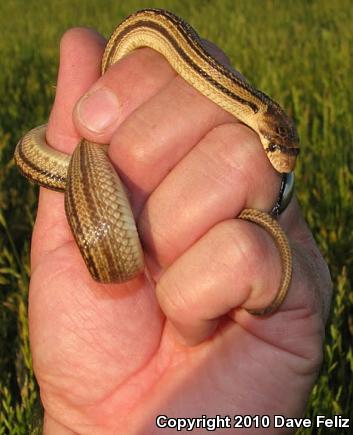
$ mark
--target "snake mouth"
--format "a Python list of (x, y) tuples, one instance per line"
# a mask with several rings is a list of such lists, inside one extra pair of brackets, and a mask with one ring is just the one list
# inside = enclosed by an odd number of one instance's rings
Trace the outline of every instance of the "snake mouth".
[(299, 148), (286, 146), (273, 143), (270, 143), (265, 149), (266, 153), (272, 153), (278, 151), (285, 154), (296, 157), (299, 154), (300, 150)]

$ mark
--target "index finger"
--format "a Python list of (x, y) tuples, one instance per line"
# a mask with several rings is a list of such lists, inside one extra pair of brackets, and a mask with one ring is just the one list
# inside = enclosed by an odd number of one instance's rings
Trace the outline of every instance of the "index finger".
[[(54, 105), (49, 119), (46, 137), (49, 144), (57, 150), (68, 153), (72, 151), (80, 139), (73, 123), (71, 114), (74, 106), (82, 94), (96, 81), (100, 74), (100, 68), (99, 63), (104, 49), (105, 41), (99, 34), (92, 30), (82, 28), (70, 29), (63, 37), (60, 46), (60, 64)], [(40, 188), (39, 202), (36, 220), (33, 232), (31, 257), (32, 271), (43, 256), (72, 239), (72, 235), (67, 221), (64, 209), (64, 194)]]

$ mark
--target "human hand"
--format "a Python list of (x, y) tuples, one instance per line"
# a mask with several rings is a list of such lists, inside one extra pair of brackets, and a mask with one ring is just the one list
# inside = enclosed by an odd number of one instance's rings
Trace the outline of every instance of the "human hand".
[[(38, 213), (33, 236), (30, 300), (30, 335), (34, 366), (45, 407), (45, 434), (142, 434), (159, 433), (154, 421), (158, 414), (183, 417), (246, 414), (300, 416), (322, 360), (321, 349), (330, 296), (330, 278), (325, 264), (302, 217), (295, 198), (279, 220), (291, 243), (294, 265), (292, 283), (286, 300), (278, 312), (266, 318), (252, 316), (242, 308), (262, 308), (271, 302), (278, 289), (281, 271), (279, 255), (270, 236), (256, 225), (232, 218), (246, 207), (270, 210), (278, 195), (280, 180), (268, 161), (256, 134), (198, 93), (177, 76), (162, 57), (148, 49), (138, 50), (113, 67), (100, 79), (99, 66), (105, 42), (96, 34), (84, 29), (73, 29), (64, 36), (61, 48), (61, 60), (56, 99), (50, 118), (47, 138), (52, 147), (71, 153), (81, 135), (96, 142), (110, 143), (109, 155), (131, 194), (131, 201), (145, 252), (148, 274), (121, 285), (101, 285), (92, 281), (72, 237), (65, 215), (63, 194), (41, 189)], [(78, 99), (89, 90), (90, 99)], [(112, 90), (106, 97), (98, 89)], [(86, 125), (82, 117), (85, 108)]]

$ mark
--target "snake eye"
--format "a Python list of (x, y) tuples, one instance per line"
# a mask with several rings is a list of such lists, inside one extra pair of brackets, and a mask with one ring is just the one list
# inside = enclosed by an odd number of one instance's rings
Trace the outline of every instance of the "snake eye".
[(279, 148), (278, 145), (274, 144), (275, 143), (270, 143), (266, 149), (266, 152), (273, 152), (277, 150)]

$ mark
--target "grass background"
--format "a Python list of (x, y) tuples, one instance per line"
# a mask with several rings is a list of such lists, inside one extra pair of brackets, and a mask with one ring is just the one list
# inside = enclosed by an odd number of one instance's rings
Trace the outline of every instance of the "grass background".
[[(55, 90), (59, 40), (64, 31), (71, 26), (88, 26), (96, 28), (107, 37), (121, 19), (137, 9), (145, 7), (161, 7), (169, 9), (182, 16), (194, 26), (202, 36), (215, 42), (230, 56), (234, 65), (256, 85), (284, 105), (296, 120), (302, 144), (302, 149), (297, 170), (297, 193), (306, 218), (329, 265), (334, 283), (334, 296), (324, 349), (325, 357), (320, 376), (312, 392), (307, 408), (307, 416), (340, 414), (350, 417), (353, 428), (353, 211), (353, 172), (352, 104), (352, 3), (348, 0), (298, 0), (294, 1), (268, 0), (164, 0), (125, 0), (54, 0), (46, 2), (31, 0), (3, 0), (0, 5), (0, 317), (0, 434), (29, 434), (40, 433), (41, 412), (38, 399), (38, 391), (33, 375), (28, 341), (27, 300), (29, 273), (29, 240), (35, 214), (37, 189), (20, 177), (12, 161), (14, 146), (24, 131), (47, 120)], [(308, 429), (297, 433), (327, 433)]]

